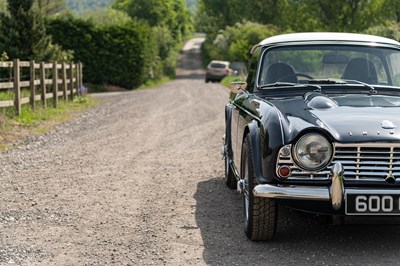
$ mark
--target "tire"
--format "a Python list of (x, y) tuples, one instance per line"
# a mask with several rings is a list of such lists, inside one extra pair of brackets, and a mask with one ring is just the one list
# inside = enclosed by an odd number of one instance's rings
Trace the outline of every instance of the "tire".
[(242, 165), (241, 169), (242, 173), (241, 176), (245, 182), (243, 193), (244, 216), (245, 222), (245, 232), (248, 238), (253, 241), (267, 241), (272, 240), (275, 234), (276, 230), (277, 217), (278, 213), (277, 204), (274, 199), (254, 197), (253, 190), (254, 186), (257, 185), (257, 181), (255, 177), (253, 160), (252, 159), (252, 153), (249, 134), (247, 135), (243, 144), (242, 155), (241, 161)]
[(235, 176), (234, 175), (229, 163), (229, 159), (226, 153), (224, 157), (225, 159), (225, 179), (227, 187), (231, 189), (237, 189), (237, 181)]

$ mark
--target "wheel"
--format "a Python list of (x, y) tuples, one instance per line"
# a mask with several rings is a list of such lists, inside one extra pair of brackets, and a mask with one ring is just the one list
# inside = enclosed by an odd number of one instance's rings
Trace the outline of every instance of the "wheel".
[(287, 75), (283, 77), (276, 81), (279, 82), (280, 82), (292, 77), (304, 77), (311, 80), (314, 79), (313, 77), (307, 74), (303, 73), (292, 73), (294, 74)]
[(253, 241), (265, 241), (272, 240), (276, 231), (277, 215), (278, 213), (277, 204), (274, 199), (254, 197), (253, 190), (254, 186), (257, 185), (257, 181), (255, 177), (249, 134), (243, 143), (242, 156), (242, 166), (241, 170), (244, 181), (243, 197), (245, 225), (245, 232), (248, 238)]
[(208, 83), (210, 81), (207, 79), (205, 79), (205, 83)]
[(225, 154), (224, 156), (225, 160), (225, 179), (227, 187), (231, 189), (236, 189), (237, 187), (237, 181), (235, 176), (234, 175), (229, 163), (229, 159), (226, 153)]

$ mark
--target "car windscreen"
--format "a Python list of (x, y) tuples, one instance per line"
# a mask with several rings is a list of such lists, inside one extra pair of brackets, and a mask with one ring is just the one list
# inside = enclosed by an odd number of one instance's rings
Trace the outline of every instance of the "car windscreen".
[(348, 80), (354, 80), (373, 85), (384, 85), (400, 87), (400, 50), (382, 47), (370, 47), (354, 45), (303, 45), (301, 46), (275, 47), (266, 50), (263, 55), (258, 77), (258, 85), (262, 87), (264, 85), (280, 82), (301, 83), (306, 83), (310, 80), (325, 80), (329, 79)]
[(222, 69), (226, 68), (226, 65), (225, 64), (217, 63), (211, 63), (210, 66), (212, 68), (221, 68)]

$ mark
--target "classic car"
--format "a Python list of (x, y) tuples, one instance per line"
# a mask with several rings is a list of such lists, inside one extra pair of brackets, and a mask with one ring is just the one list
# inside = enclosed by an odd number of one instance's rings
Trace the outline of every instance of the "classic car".
[(225, 158), (225, 180), (228, 187), (240, 191), (243, 196), (245, 232), (249, 239), (255, 241), (265, 241), (273, 239), (277, 226), (277, 215), (281, 206), (314, 213), (323, 216), (345, 219), (356, 216), (368, 219), (400, 215), (400, 131), (397, 127), (400, 123), (400, 43), (390, 39), (370, 35), (343, 33), (293, 33), (268, 38), (253, 47), (246, 81), (232, 83), (230, 101), (225, 107), (226, 129), (223, 139), (222, 152)]

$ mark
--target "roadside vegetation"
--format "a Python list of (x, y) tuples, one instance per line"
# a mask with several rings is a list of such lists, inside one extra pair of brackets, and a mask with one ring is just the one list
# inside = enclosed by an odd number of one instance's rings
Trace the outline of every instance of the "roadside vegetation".
[(0, 151), (13, 147), (19, 144), (25, 136), (36, 134), (42, 134), (52, 129), (57, 123), (66, 121), (74, 117), (82, 111), (96, 105), (97, 101), (90, 97), (81, 97), (69, 102), (60, 101), (57, 109), (52, 106), (52, 101), (49, 101), (46, 109), (39, 105), (36, 108), (34, 112), (30, 109), (29, 105), (24, 105), (20, 116), (16, 116), (15, 113), (14, 108), (1, 109), (0, 116)]
[[(153, 86), (174, 78), (178, 55), (183, 42), (193, 31), (193, 11), (187, 8), (184, 0), (41, 0), (0, 0), (0, 53), (2, 62), (18, 58), (22, 61), (32, 60), (50, 62), (72, 61), (83, 63), (84, 84), (92, 91), (129, 90)], [(20, 116), (15, 116), (14, 107), (0, 108), (0, 149), (5, 149), (7, 143), (13, 143), (22, 136), (36, 131), (43, 132), (55, 121), (64, 121), (77, 111), (95, 105), (94, 100), (88, 97), (81, 97), (72, 102), (60, 102), (60, 108), (52, 108), (50, 101), (47, 108), (37, 107), (33, 113), (28, 105), (24, 105)], [(0, 101), (14, 100), (14, 91), (0, 90)], [(0, 69), (0, 80), (12, 81), (12, 73), (6, 69)], [(22, 90), (22, 95), (28, 97), (30, 92)]]
[(75, 60), (82, 61), (85, 67), (85, 81), (96, 84), (107, 84), (114, 85), (129, 89), (137, 88), (143, 84), (162, 79), (166, 76), (172, 78), (174, 77), (179, 47), (184, 38), (192, 32), (191, 18), (183, 0), (152, 1), (146, 0), (118, 0), (113, 2), (109, 8), (89, 12), (85, 18), (67, 14), (48, 20), (47, 27), (54, 41), (64, 49), (72, 51)]
[(318, 31), (364, 33), (373, 34), (400, 40), (400, 2), (396, 0), (345, 0), (341, 1), (323, 0), (255, 0), (250, 3), (236, 0), (199, 0), (196, 17), (196, 30), (207, 34), (207, 39), (204, 46), (205, 65), (212, 59), (247, 62), (250, 50), (252, 46), (265, 38), (278, 34), (296, 32), (314, 32)]
[(181, 45), (185, 38), (193, 32), (193, 11), (186, 6), (185, 0), (103, 0), (99, 1), (89, 0), (80, 1), (74, 0), (0, 0), (0, 52), (5, 52), (10, 59), (18, 58), (22, 60), (51, 61), (78, 61), (84, 63), (84, 82), (92, 84), (118, 86), (127, 89), (134, 89), (152, 81), (165, 80), (165, 77), (174, 78), (177, 59)]
[(224, 87), (230, 88), (231, 82), (239, 81), (243, 81), (247, 78), (246, 77), (240, 76), (229, 76), (225, 77), (225, 78), (221, 80), (221, 85), (226, 86)]

